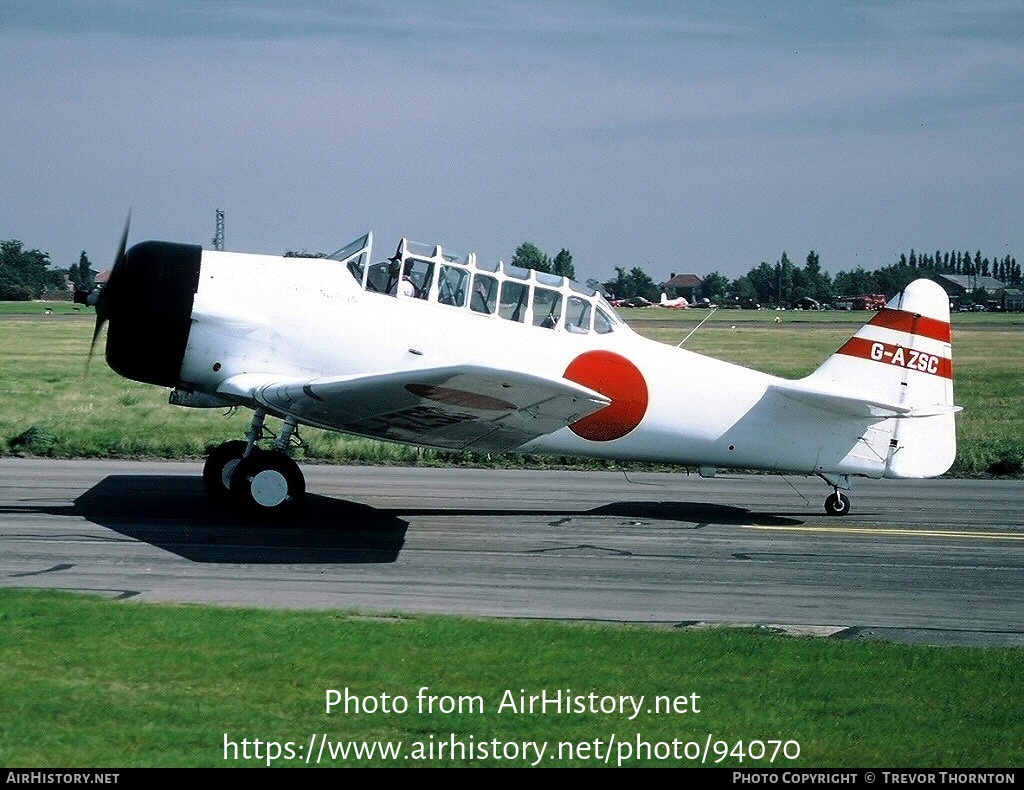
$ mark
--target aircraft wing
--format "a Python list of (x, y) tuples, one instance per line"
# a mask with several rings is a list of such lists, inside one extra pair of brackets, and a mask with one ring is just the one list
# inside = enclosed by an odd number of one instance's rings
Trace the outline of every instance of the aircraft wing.
[(294, 417), (301, 422), (322, 428), (389, 440), (447, 448), (498, 452), (512, 450), (535, 438), (556, 431), (610, 404), (610, 399), (597, 392), (570, 381), (486, 367), (465, 365), (367, 375), (301, 380), (283, 380), (267, 374), (243, 374), (226, 380), (217, 391), (221, 394), (257, 402), (273, 412)]

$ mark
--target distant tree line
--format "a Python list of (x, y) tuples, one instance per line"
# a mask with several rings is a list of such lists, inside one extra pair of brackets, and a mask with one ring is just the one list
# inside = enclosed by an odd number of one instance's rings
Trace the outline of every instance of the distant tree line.
[(40, 298), (46, 293), (56, 292), (69, 294), (72, 288), (91, 288), (95, 277), (85, 252), (81, 253), (79, 262), (66, 269), (52, 267), (49, 255), (36, 249), (26, 250), (20, 240), (0, 240), (0, 301), (26, 301)]
[[(999, 259), (984, 258), (979, 250), (974, 253), (953, 251), (919, 255), (912, 248), (908, 254), (901, 254), (897, 263), (871, 271), (858, 267), (849, 271), (840, 271), (833, 277), (822, 268), (819, 254), (812, 250), (808, 254), (802, 267), (794, 264), (785, 251), (774, 265), (763, 261), (744, 275), (732, 280), (716, 270), (704, 275), (702, 284), (692, 296), (720, 303), (730, 300), (746, 304), (756, 303), (766, 306), (788, 306), (808, 297), (822, 304), (841, 297), (871, 294), (894, 295), (915, 279), (940, 274), (994, 277), (1009, 286), (1022, 287), (1021, 267), (1011, 255)], [(617, 298), (641, 297), (656, 303), (666, 284), (657, 282), (640, 266), (615, 268), (615, 277), (602, 283), (588, 282)], [(552, 260), (531, 242), (524, 242), (515, 251), (512, 262), (515, 266), (574, 277), (571, 254), (565, 248)], [(982, 303), (987, 297), (983, 289), (975, 289), (974, 300)]]
[[(819, 255), (813, 250), (808, 253), (803, 266), (794, 265), (785, 251), (774, 265), (763, 262), (733, 281), (716, 270), (705, 275), (695, 297), (721, 303), (727, 300), (771, 306), (787, 306), (807, 298), (823, 303), (842, 297), (871, 294), (894, 295), (915, 279), (940, 274), (993, 277), (1010, 286), (1022, 287), (1021, 267), (1010, 254), (1001, 259), (983, 257), (980, 250), (973, 253), (954, 251), (919, 254), (913, 249), (901, 255), (897, 263), (870, 271), (861, 267), (839, 272), (833, 277), (822, 268)], [(599, 285), (616, 298), (642, 297), (656, 303), (666, 285), (656, 281), (639, 266), (629, 268), (615, 266), (615, 277)], [(515, 266), (574, 277), (571, 254), (565, 248), (552, 260), (531, 242), (526, 241), (516, 249), (512, 261)], [(983, 289), (975, 289), (975, 301), (983, 302), (986, 297)]]
[[(731, 281), (716, 270), (705, 276), (699, 295), (716, 302), (732, 299), (766, 305), (787, 306), (805, 297), (824, 302), (841, 297), (876, 293), (890, 296), (898, 292), (915, 279), (941, 274), (974, 277), (992, 277), (1011, 287), (1022, 287), (1021, 267), (1012, 256), (1007, 255), (1001, 259), (983, 257), (980, 251), (973, 253), (952, 251), (918, 255), (912, 248), (908, 254), (901, 254), (897, 263), (870, 271), (860, 267), (831, 276), (822, 269), (818, 254), (811, 250), (803, 267), (795, 265), (785, 252), (773, 266), (764, 261), (741, 277)], [(975, 288), (975, 301), (984, 301), (984, 290)]]
[(983, 257), (979, 249), (976, 253), (953, 251), (917, 254), (912, 248), (908, 254), (901, 254), (899, 261), (895, 264), (869, 272), (860, 267), (848, 272), (840, 272), (834, 280), (838, 295), (867, 292), (859, 289), (863, 286), (869, 286), (881, 293), (892, 294), (900, 290), (915, 278), (937, 275), (960, 275), (970, 277), (992, 277), (1011, 287), (1020, 287), (1022, 283), (1021, 267), (1012, 256), (1006, 255), (1002, 259)]
[[(901, 290), (914, 279), (940, 274), (995, 278), (1009, 286), (1020, 288), (1024, 282), (1021, 267), (1011, 255), (990, 258), (977, 251), (937, 250), (933, 253), (919, 253), (913, 249), (900, 255), (897, 263), (870, 271), (860, 267), (831, 276), (821, 268), (820, 258), (815, 251), (809, 252), (803, 266), (794, 265), (785, 251), (774, 265), (763, 261), (740, 277), (731, 280), (716, 269), (703, 277), (703, 284), (693, 296), (720, 303), (729, 300), (766, 305), (786, 306), (806, 297), (823, 303), (841, 297), (876, 293), (889, 296)], [(78, 262), (65, 269), (52, 266), (48, 254), (35, 249), (26, 250), (19, 240), (0, 240), (0, 301), (39, 299), (45, 294), (93, 287), (95, 274), (84, 250)], [(618, 298), (642, 297), (656, 302), (665, 287), (637, 265), (628, 270), (624, 267), (615, 267), (615, 277), (603, 283), (588, 281), (593, 287), (600, 285), (608, 293)], [(514, 252), (511, 263), (515, 266), (575, 278), (573, 259), (569, 249), (563, 248), (552, 259), (531, 241), (524, 241)], [(323, 253), (288, 250), (285, 255), (291, 257), (324, 257)], [(984, 291), (976, 288), (975, 301), (984, 301)]]

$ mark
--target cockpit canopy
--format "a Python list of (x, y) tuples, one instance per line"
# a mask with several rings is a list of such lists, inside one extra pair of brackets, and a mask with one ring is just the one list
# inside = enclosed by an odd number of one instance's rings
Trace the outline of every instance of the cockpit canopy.
[(368, 233), (327, 257), (345, 265), (364, 291), (389, 295), (401, 299), (416, 299), (470, 312), (485, 317), (494, 317), (537, 327), (579, 334), (606, 334), (623, 326), (614, 311), (599, 293), (562, 276), (510, 266), (503, 262), (491, 263), (478, 260), (475, 253), (462, 254), (443, 249), (441, 245), (427, 245), (402, 239), (394, 256), (384, 261), (368, 265), (373, 235)]

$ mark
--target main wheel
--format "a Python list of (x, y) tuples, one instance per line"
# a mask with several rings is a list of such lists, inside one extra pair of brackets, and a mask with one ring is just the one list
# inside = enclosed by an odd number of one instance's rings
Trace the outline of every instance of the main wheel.
[(271, 516), (284, 515), (294, 510), (304, 498), (305, 484), (303, 475), (297, 464), (290, 457), (279, 452), (260, 452), (240, 460), (235, 468), (230, 480), (230, 494), (232, 499), (248, 512)]
[(232, 474), (245, 453), (247, 442), (240, 440), (226, 442), (213, 449), (208, 456), (203, 469), (203, 483), (208, 495), (217, 500), (223, 500), (227, 498), (229, 493)]
[(824, 508), (827, 515), (834, 516), (846, 516), (850, 511), (850, 499), (845, 495), (837, 491), (825, 498)]

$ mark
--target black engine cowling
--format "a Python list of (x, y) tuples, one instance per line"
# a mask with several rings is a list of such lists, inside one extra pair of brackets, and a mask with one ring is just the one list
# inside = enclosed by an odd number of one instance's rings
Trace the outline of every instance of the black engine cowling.
[(170, 387), (177, 386), (189, 335), (194, 298), (198, 287), (202, 253), (201, 246), (157, 241), (146, 241), (130, 247), (120, 265), (116, 265), (100, 297), (108, 322), (105, 357), (110, 367), (122, 376), (138, 381)]

